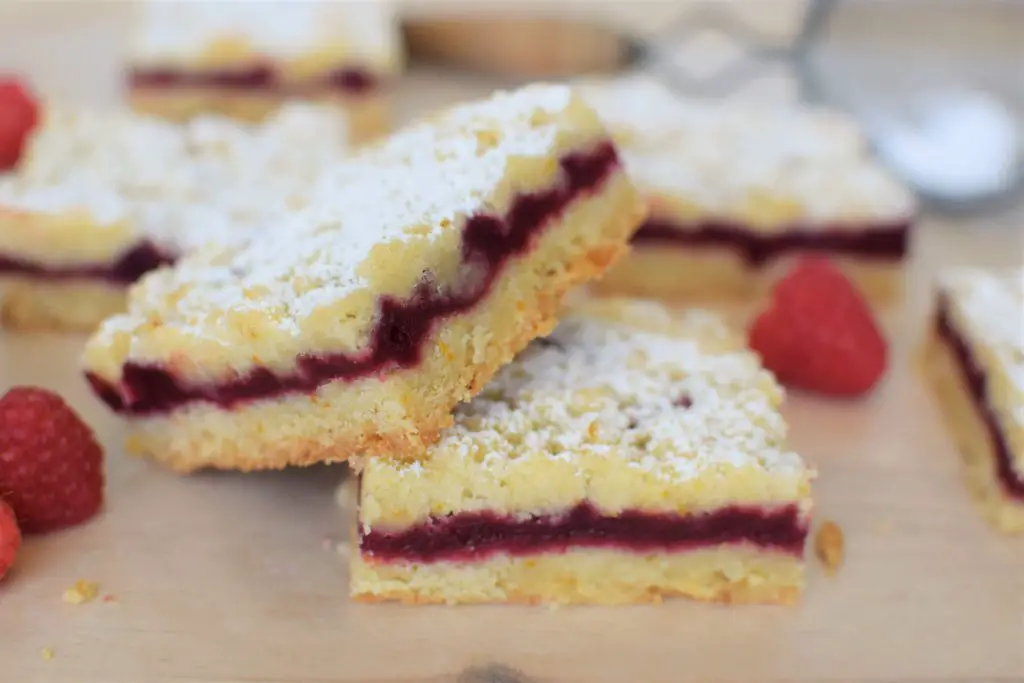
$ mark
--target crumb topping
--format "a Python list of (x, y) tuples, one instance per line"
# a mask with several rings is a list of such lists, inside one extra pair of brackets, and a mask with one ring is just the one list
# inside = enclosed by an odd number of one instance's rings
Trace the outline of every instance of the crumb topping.
[(273, 0), (254, 3), (246, 0), (230, 2), (168, 2), (150, 0), (145, 2), (138, 17), (131, 47), (134, 60), (146, 63), (205, 61), (233, 63), (239, 60), (265, 57), (290, 60), (324, 54), (331, 56), (335, 62), (340, 60), (377, 64), (383, 67), (394, 65), (401, 47), (393, 13), (384, 2), (364, 2), (353, 4), (320, 1), (304, 2)]
[[(208, 243), (230, 243), (265, 225), (276, 225), (283, 214), (303, 204), (312, 184), (324, 169), (342, 159), (346, 148), (347, 122), (335, 108), (305, 104), (286, 105), (261, 125), (249, 125), (220, 117), (203, 117), (183, 126), (166, 125), (146, 117), (120, 113), (53, 110), (32, 141), (28, 164), (24, 171), (0, 182), (0, 209), (31, 215), (23, 230), (11, 222), (0, 234), (0, 249), (47, 263), (108, 261), (145, 239), (172, 255), (189, 253)], [(122, 158), (118, 150), (132, 150)]]
[[(569, 311), (551, 337), (535, 341), (495, 378), (482, 393), (456, 410), (454, 424), (421, 462), (402, 463), (369, 457), (364, 474), (363, 520), (379, 511), (372, 500), (378, 491), (399, 491), (408, 502), (387, 504), (417, 506), (422, 495), (433, 512), (484, 508), (510, 496), (539, 495), (547, 486), (575, 492), (566, 505), (595, 500), (619, 509), (638, 505), (630, 500), (637, 490), (651, 485), (661, 493), (642, 504), (656, 507), (708, 503), (729, 490), (728, 480), (748, 487), (743, 496), (763, 495), (766, 480), (776, 479), (791, 498), (799, 497), (810, 476), (804, 464), (785, 444), (787, 428), (778, 409), (784, 395), (774, 379), (715, 314), (702, 311), (674, 313), (655, 303), (611, 300), (585, 303)], [(537, 465), (555, 479), (526, 484), (526, 471), (538, 478)], [(472, 490), (461, 495), (452, 489), (466, 472)], [(687, 500), (673, 500), (672, 486), (690, 487)], [(534, 487), (532, 492), (514, 490), (517, 484)]]
[(991, 271), (975, 268), (955, 268), (942, 273), (939, 280), (939, 291), (946, 295), (951, 315), (959, 333), (964, 336), (978, 360), (985, 365), (989, 379), (987, 389), (997, 410), (1001, 408), (1020, 428), (1024, 428), (1024, 268)]
[(854, 221), (866, 218), (901, 219), (914, 212), (912, 195), (868, 155), (866, 141), (852, 121), (835, 112), (806, 106), (757, 104), (740, 101), (708, 101), (680, 98), (663, 86), (647, 78), (632, 77), (608, 81), (589, 81), (582, 90), (613, 132), (622, 149), (624, 161), (643, 191), (677, 200), (687, 213), (737, 220), (769, 228), (801, 221)]
[(565, 86), (537, 85), (454, 108), (444, 114), (396, 133), (384, 142), (326, 170), (309, 193), (308, 205), (285, 217), (261, 238), (205, 250), (169, 269), (151, 274), (133, 289), (127, 314), (110, 319), (93, 341), (104, 346), (125, 333), (134, 334), (132, 355), (154, 353), (161, 342), (146, 337), (187, 337), (194, 343), (208, 342), (213, 348), (243, 337), (257, 356), (291, 362), (298, 353), (316, 351), (326, 345), (347, 350), (366, 344), (380, 295), (408, 296), (427, 271), (435, 276), (439, 287), (454, 286), (459, 269), (462, 224), (476, 212), (503, 214), (517, 193), (551, 187), (560, 181), (558, 159), (568, 152), (586, 150), (606, 136), (594, 113)]

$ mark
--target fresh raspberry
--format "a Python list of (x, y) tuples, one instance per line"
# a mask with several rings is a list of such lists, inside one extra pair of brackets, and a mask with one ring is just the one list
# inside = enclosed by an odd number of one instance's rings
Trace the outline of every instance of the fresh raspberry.
[(43, 533), (78, 524), (94, 516), (102, 505), (104, 480), (101, 449), (90, 429), (60, 397), (48, 390), (32, 387), (14, 387), (0, 399), (0, 495), (12, 508), (24, 533)]
[(21, 545), (21, 533), (13, 512), (9, 506), (0, 498), (0, 580), (13, 564)]
[(36, 125), (38, 120), (38, 106), (34, 97), (24, 84), (15, 78), (0, 76), (0, 171), (11, 169), (17, 164), (28, 135)]
[(754, 322), (749, 331), (749, 344), (761, 357), (766, 367), (774, 372), (782, 384), (837, 396), (859, 396), (871, 390), (883, 375), (887, 364), (887, 344), (879, 330), (865, 301), (849, 280), (826, 259), (816, 257), (803, 259), (774, 289), (772, 304)]

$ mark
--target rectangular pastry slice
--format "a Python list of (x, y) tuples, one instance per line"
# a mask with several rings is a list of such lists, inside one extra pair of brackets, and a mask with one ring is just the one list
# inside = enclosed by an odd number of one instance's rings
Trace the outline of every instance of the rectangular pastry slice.
[(85, 365), (95, 392), (114, 410), (132, 420), (131, 448), (184, 471), (210, 467), (250, 470), (341, 459), (371, 451), (417, 458), (451, 420), (451, 408), (474, 395), (531, 339), (549, 332), (564, 292), (602, 272), (626, 249), (629, 236), (643, 218), (644, 204), (619, 164), (616, 150), (593, 110), (565, 86), (537, 85), (457, 107), (402, 131), (324, 174), (306, 208), (245, 244), (206, 252), (151, 275), (133, 289), (127, 314), (107, 320), (86, 348)]
[(749, 299), (764, 292), (802, 255), (813, 253), (831, 258), (873, 299), (885, 302), (901, 295), (911, 225), (915, 211), (913, 197), (867, 154), (865, 141), (852, 123), (836, 113), (804, 107), (754, 104), (738, 100), (713, 103), (679, 98), (653, 81), (632, 77), (613, 81), (588, 82), (583, 91), (615, 134), (628, 169), (651, 204), (650, 216), (634, 236), (631, 254), (597, 284), (597, 291), (675, 299)]
[(925, 351), (925, 367), (963, 460), (968, 486), (984, 517), (997, 529), (1009, 533), (1024, 533), (1024, 270), (991, 271), (963, 268), (946, 271), (940, 278), (933, 326)]
[(132, 43), (129, 78), (131, 103), (137, 110), (182, 121), (202, 113), (216, 113), (253, 121), (262, 119), (286, 100), (299, 99), (332, 103), (347, 113), (355, 140), (365, 140), (389, 129), (389, 93), (391, 82), (402, 67), (403, 55), (397, 23), (392, 10), (384, 2), (292, 2), (283, 0), (219, 2), (166, 2), (150, 0), (139, 7), (138, 25)]
[(675, 594), (709, 601), (790, 603), (797, 599), (803, 584), (803, 553), (811, 508), (811, 470), (785, 446), (786, 426), (778, 410), (784, 395), (774, 379), (717, 316), (703, 311), (674, 312), (650, 301), (611, 299), (581, 303), (570, 310), (552, 336), (534, 342), (470, 403), (457, 409), (455, 423), (421, 462), (401, 462), (385, 457), (367, 459), (359, 486), (358, 551), (351, 568), (351, 592), (357, 599), (436, 603), (503, 602), (616, 603), (656, 601)]
[(106, 317), (124, 311), (127, 287), (151, 270), (169, 264), (209, 242), (235, 239), (297, 205), (320, 169), (341, 159), (345, 131), (336, 118), (313, 108), (289, 105), (259, 127), (247, 127), (225, 119), (199, 119), (184, 127), (169, 127), (142, 117), (54, 112), (30, 143), (28, 161), (19, 175), (0, 183), (0, 281), (5, 291), (0, 303), (0, 319), (10, 328), (91, 331)]

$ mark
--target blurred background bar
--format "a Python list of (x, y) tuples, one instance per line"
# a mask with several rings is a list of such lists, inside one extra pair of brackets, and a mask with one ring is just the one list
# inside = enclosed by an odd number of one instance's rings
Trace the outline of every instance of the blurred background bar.
[[(1024, 2), (1013, 0), (568, 0), (553, 1), (467, 0), (406, 0), (394, 5), (401, 14), (411, 65), (398, 97), (415, 109), (438, 106), (503, 85), (628, 69), (648, 69), (685, 95), (786, 100), (803, 99), (835, 106), (857, 116), (877, 145), (880, 122), (913, 120), (922, 96), (937, 91), (968, 91), (982, 94), (1006, 110), (1019, 125), (1024, 114)], [(122, 57), (127, 23), (139, 1), (63, 0), (40, 2), (0, 0), (0, 69), (26, 74), (42, 91), (85, 104), (119, 100), (123, 86)], [(1018, 183), (1001, 193), (999, 205), (1024, 193)], [(925, 196), (930, 192), (918, 182), (909, 180)], [(952, 202), (976, 209), (978, 203)]]

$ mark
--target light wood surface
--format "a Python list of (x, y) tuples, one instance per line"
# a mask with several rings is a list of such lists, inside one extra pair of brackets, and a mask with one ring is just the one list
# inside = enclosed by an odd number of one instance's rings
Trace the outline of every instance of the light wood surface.
[[(1024, 680), (1024, 540), (998, 537), (977, 517), (958, 478), (957, 459), (925, 387), (912, 372), (910, 360), (926, 321), (929, 281), (939, 266), (956, 263), (1019, 264), (1024, 261), (1024, 215), (1020, 212), (966, 223), (925, 220), (916, 239), (906, 307), (886, 316), (894, 363), (880, 393), (861, 403), (832, 402), (794, 394), (786, 408), (795, 447), (820, 468), (816, 518), (838, 521), (847, 536), (847, 565), (829, 578), (812, 559), (806, 596), (796, 608), (710, 606), (675, 600), (659, 607), (558, 609), (511, 607), (435, 608), (353, 605), (348, 600), (344, 543), (351, 525), (352, 506), (337, 507), (333, 492), (346, 473), (340, 466), (255, 475), (207, 474), (182, 478), (122, 454), (122, 426), (89, 395), (76, 365), (83, 338), (0, 333), (0, 390), (20, 382), (51, 387), (63, 394), (98, 432), (108, 452), (108, 501), (102, 517), (79, 529), (27, 541), (14, 574), (0, 586), (0, 681), (7, 683), (229, 683), (628, 683), (724, 682), (735, 683), (1005, 683)], [(102, 21), (71, 33), (63, 54), (23, 36), (16, 50), (6, 35), (0, 41), (0, 66), (33, 67), (50, 89), (73, 98), (110, 101), (117, 85), (97, 69), (87, 78), (71, 77), (85, 49), (103, 69), (117, 64)], [(493, 82), (419, 71), (403, 87), (400, 105), (406, 116), (463, 95), (484, 92)], [(82, 578), (96, 581), (115, 601), (72, 606), (61, 601), (63, 591)]]

